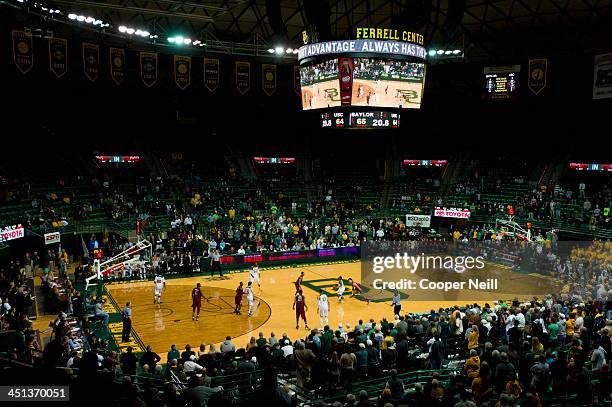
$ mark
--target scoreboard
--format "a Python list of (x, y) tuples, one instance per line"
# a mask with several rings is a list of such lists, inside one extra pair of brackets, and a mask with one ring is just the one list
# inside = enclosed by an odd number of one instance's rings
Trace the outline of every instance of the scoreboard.
[(384, 111), (355, 111), (351, 112), (327, 112), (321, 114), (321, 126), (324, 128), (336, 128), (359, 129), (384, 129), (399, 128), (400, 124), (400, 114)]
[(485, 87), (485, 97), (490, 100), (511, 99), (518, 95), (519, 83), (519, 78), (521, 66), (516, 64), (515, 66), (499, 67), (485, 67), (484, 71)]

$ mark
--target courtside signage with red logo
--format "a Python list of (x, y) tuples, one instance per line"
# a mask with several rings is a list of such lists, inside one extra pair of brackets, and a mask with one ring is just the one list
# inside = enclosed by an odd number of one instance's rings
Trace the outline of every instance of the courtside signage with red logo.
[(17, 239), (25, 237), (25, 230), (23, 226), (19, 224), (19, 225), (6, 226), (0, 230), (0, 242), (3, 242)]
[(434, 208), (434, 216), (439, 217), (455, 218), (464, 219), (470, 219), (470, 211), (467, 209), (457, 209), (453, 208), (449, 209), (443, 208)]
[(48, 233), (44, 234), (45, 244), (48, 245), (56, 243), (59, 243), (61, 239), (61, 236), (59, 232), (51, 232), (53, 233)]

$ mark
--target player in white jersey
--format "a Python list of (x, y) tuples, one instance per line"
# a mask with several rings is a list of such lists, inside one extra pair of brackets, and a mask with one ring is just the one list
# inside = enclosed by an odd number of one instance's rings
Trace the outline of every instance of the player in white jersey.
[(323, 327), (323, 319), (325, 319), (325, 324), (329, 326), (328, 316), (330, 308), (330, 304), (329, 304), (327, 296), (322, 289), (321, 291), (320, 289), (320, 294), (318, 300), (318, 308), (320, 316), (320, 326)]
[(340, 276), (338, 279), (337, 289), (337, 293), (339, 301), (341, 302), (343, 299), (343, 294), (345, 290), (345, 288), (342, 277)]
[(156, 275), (154, 280), (155, 288), (155, 292), (154, 303), (161, 304), (161, 296), (162, 290), (165, 290), (166, 285), (164, 277), (160, 275)]
[(255, 264), (251, 269), (249, 273), (249, 281), (250, 283), (255, 282), (257, 282), (260, 292), (263, 290), (261, 290), (260, 277), (260, 272), (259, 268), (257, 264)]
[(247, 286), (245, 291), (249, 310), (248, 312), (248, 316), (252, 316), (252, 315), (254, 311), (254, 295), (252, 287), (252, 282), (249, 282)]

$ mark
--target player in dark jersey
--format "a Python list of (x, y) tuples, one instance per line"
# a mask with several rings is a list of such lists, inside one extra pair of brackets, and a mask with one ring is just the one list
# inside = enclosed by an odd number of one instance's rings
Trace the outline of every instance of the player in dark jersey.
[(302, 282), (304, 278), (304, 272), (302, 271), (300, 275), (296, 281), (294, 282), (296, 290), (296, 294), (299, 290), (300, 292)]
[(299, 318), (301, 317), (304, 321), (306, 330), (310, 329), (308, 326), (306, 316), (306, 312), (308, 308), (305, 302), (305, 298), (301, 289), (299, 289), (296, 293), (294, 297), (293, 309), (296, 311), (296, 329), (299, 329)]
[[(196, 287), (192, 290), (192, 320), (199, 320), (199, 316), (201, 307), (201, 301), (203, 296), (200, 288), (201, 284), (197, 283)], [(196, 313), (196, 309), (197, 311), (197, 316)]]
[(348, 281), (351, 286), (351, 297), (353, 297), (357, 294), (362, 294), (363, 292), (361, 285), (355, 281), (351, 278), (349, 278)]
[(243, 286), (243, 282), (241, 282), (236, 290), (235, 299), (235, 309), (234, 313), (240, 315), (240, 310), (241, 308), (244, 291)]

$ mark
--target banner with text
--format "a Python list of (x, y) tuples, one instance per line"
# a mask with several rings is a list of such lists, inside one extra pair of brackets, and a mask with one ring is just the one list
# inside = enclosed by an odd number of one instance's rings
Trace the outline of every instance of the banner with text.
[(49, 38), (48, 42), (49, 50), (49, 66), (50, 70), (57, 78), (61, 78), (66, 74), (68, 65), (67, 58), (67, 40), (59, 38)]
[(123, 81), (125, 76), (125, 67), (126, 57), (125, 50), (121, 48), (115, 48), (111, 47), (109, 52), (110, 54), (110, 74), (112, 79), (116, 85), (120, 85)]
[(53, 233), (48, 233), (44, 234), (44, 236), (45, 244), (48, 245), (56, 243), (60, 243), (61, 239), (61, 236), (59, 232), (51, 232)]
[(537, 96), (547, 85), (547, 64), (548, 60), (544, 58), (542, 59), (533, 59), (529, 60), (528, 84), (528, 88)]
[(184, 90), (190, 85), (191, 79), (191, 57), (187, 56), (182, 56), (174, 55), (174, 66), (175, 82), (179, 89)]
[(235, 61), (235, 81), (237, 90), (244, 96), (250, 88), (250, 63), (242, 61)]
[(406, 217), (406, 226), (409, 227), (423, 227), (427, 228), (430, 227), (431, 217), (430, 215), (423, 215), (407, 214)]
[(1, 229), (0, 230), (0, 242), (3, 242), (17, 239), (25, 237), (25, 231), (24, 227), (20, 224), (17, 225), (7, 226)]
[(470, 219), (470, 213), (469, 209), (446, 208), (442, 208), (436, 207), (434, 210), (434, 216), (439, 217), (453, 218), (464, 219)]
[(85, 76), (92, 82), (96, 81), (98, 79), (100, 70), (99, 49), (99, 44), (87, 43), (83, 42), (82, 45), (83, 67)]
[(26, 33), (25, 31), (13, 30), (12, 33), (13, 57), (14, 63), (19, 70), (24, 74), (28, 73), (32, 68), (34, 63), (33, 46), (33, 41), (31, 33)]
[(276, 90), (277, 84), (277, 66), (272, 64), (262, 64), (262, 88), (264, 92), (267, 96), (271, 96)]
[(150, 88), (157, 82), (158, 76), (158, 54), (154, 52), (140, 52), (140, 65), (141, 79), (145, 85)]
[(220, 83), (220, 63), (219, 59), (213, 58), (204, 58), (203, 64), (204, 66), (204, 84), (207, 89), (211, 92), (216, 91)]

